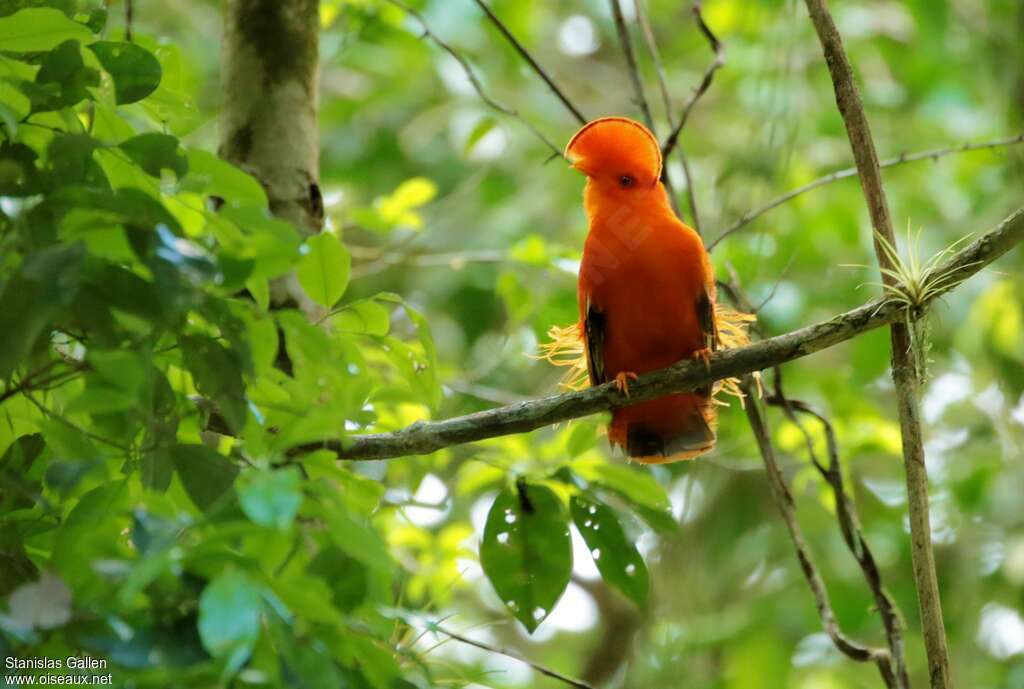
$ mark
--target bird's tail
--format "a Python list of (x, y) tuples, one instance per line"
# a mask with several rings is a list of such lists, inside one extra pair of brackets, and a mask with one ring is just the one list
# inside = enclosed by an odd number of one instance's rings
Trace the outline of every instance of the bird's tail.
[(717, 412), (709, 397), (695, 393), (673, 395), (615, 410), (609, 430), (609, 440), (615, 445), (621, 446), (629, 457), (638, 462), (649, 464), (666, 463), (696, 458), (712, 450), (716, 441)]

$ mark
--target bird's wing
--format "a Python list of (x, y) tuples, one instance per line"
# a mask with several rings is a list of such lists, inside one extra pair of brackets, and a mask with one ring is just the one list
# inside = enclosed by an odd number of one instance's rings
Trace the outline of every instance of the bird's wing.
[(706, 349), (710, 351), (717, 351), (719, 344), (719, 336), (717, 326), (714, 301), (705, 287), (699, 295), (696, 306), (698, 324), (701, 329)]
[[(708, 351), (713, 352), (719, 348), (720, 341), (717, 324), (714, 301), (705, 287), (698, 298), (696, 305), (697, 319), (704, 343)], [(712, 385), (710, 384), (704, 388), (694, 391), (710, 397), (712, 390)]]
[(603, 352), (606, 330), (606, 320), (604, 314), (596, 309), (587, 298), (583, 328), (585, 342), (588, 373), (591, 385), (595, 386), (607, 382), (604, 369), (604, 356)]

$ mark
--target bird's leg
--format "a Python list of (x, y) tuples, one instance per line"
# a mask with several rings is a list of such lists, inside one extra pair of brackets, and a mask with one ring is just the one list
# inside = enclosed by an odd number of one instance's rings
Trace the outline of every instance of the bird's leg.
[(616, 374), (614, 381), (615, 385), (618, 389), (618, 390), (628, 398), (629, 396), (629, 380), (636, 380), (639, 376), (634, 372), (627, 372), (629, 371)]
[(709, 347), (705, 347), (697, 350), (693, 353), (693, 358), (703, 361), (707, 369), (710, 370), (710, 358), (712, 351)]

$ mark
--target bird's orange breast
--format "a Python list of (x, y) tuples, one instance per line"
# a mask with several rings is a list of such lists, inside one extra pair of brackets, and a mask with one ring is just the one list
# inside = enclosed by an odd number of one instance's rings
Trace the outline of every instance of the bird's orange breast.
[(581, 319), (585, 318), (588, 305), (604, 314), (606, 328), (603, 354), (605, 374), (610, 378), (623, 371), (642, 373), (664, 367), (690, 356), (706, 345), (695, 307), (710, 279), (704, 248), (697, 234), (673, 218), (640, 216), (627, 223), (612, 223), (599, 217), (594, 217), (584, 248), (579, 280)]

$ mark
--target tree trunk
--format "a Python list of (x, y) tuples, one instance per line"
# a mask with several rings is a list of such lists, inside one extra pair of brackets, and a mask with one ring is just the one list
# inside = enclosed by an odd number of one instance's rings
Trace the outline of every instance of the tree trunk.
[[(319, 233), (323, 223), (323, 206), (319, 183), (318, 74), (319, 0), (226, 0), (223, 28), (221, 81), (223, 96), (220, 124), (220, 156), (257, 178), (266, 191), (272, 214), (293, 224), (304, 236)], [(272, 301), (279, 306), (294, 302), (313, 320), (323, 315), (324, 310), (305, 295), (293, 273), (271, 284)]]
[(316, 234), (322, 226), (323, 210), (319, 184), (319, 147), (317, 114), (318, 92), (318, 56), (319, 4), (317, 0), (226, 0), (222, 52), (222, 83), (223, 98), (220, 135), (220, 156), (259, 179), (267, 192), (271, 211), (277, 216), (291, 222), (304, 234)]

